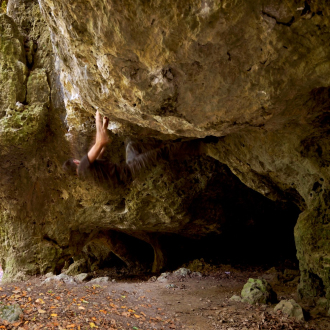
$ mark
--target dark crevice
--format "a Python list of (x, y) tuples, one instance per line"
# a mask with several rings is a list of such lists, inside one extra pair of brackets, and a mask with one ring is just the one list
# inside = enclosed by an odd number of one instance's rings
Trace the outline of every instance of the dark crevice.
[(290, 27), (294, 22), (295, 21), (295, 17), (293, 15), (290, 21), (288, 22), (282, 22), (278, 21), (278, 19), (274, 16), (270, 14), (265, 12), (266, 11), (262, 11), (262, 14), (275, 20), (276, 22), (276, 24), (282, 25)]
[(56, 240), (55, 240), (51, 238), (47, 235), (44, 235), (43, 239), (51, 243), (57, 245), (55, 246), (59, 246)]
[(305, 6), (301, 14), (301, 16), (302, 16), (311, 12), (311, 9), (309, 4), (308, 1), (305, 1)]
[(229, 52), (227, 52), (228, 57), (228, 61), (231, 61), (231, 56)]

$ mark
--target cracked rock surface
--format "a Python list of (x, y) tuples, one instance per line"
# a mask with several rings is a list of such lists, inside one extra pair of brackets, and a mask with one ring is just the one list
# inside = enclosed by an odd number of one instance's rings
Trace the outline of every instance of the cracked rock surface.
[[(251, 227), (268, 225), (280, 236), (282, 226), (291, 234), (299, 211), (300, 215), (294, 230), (301, 275), (298, 291), (302, 300), (324, 295), (330, 301), (329, 159), (330, 57), (329, 6), (326, 0), (304, 1), (187, 0), (183, 1), (82, 1), (47, 0), (33, 1), (13, 0), (8, 3), (7, 14), (0, 14), (0, 102), (1, 188), (0, 192), (1, 256), (7, 278), (13, 277), (20, 271), (32, 274), (58, 271), (79, 260), (89, 270), (118, 258), (130, 268), (160, 270), (184, 246), (190, 247), (188, 240), (209, 238), (213, 234), (227, 236), (227, 243), (237, 236), (242, 242)], [(109, 128), (114, 141), (107, 155), (112, 161), (123, 162), (124, 137), (133, 136), (141, 141), (204, 137), (210, 134), (221, 138), (209, 148), (211, 156), (158, 166), (128, 187), (109, 192), (80, 182), (63, 174), (61, 164), (69, 154), (80, 158), (87, 150), (94, 131), (93, 120), (96, 109), (110, 118)], [(260, 234), (261, 246), (267, 246), (267, 238)]]

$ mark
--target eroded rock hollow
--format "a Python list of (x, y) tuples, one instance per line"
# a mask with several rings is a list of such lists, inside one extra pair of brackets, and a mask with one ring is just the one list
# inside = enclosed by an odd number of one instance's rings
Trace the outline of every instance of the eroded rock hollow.
[[(254, 256), (269, 247), (270, 251), (261, 258), (291, 257), (297, 252), (301, 274), (298, 290), (301, 298), (324, 296), (330, 301), (329, 156), (330, 57), (329, 6), (326, 0), (302, 1), (187, 0), (183, 1), (119, 1), (9, 0), (5, 13), (0, 15), (0, 173), (1, 262), (7, 279), (66, 269), (71, 273), (93, 270), (112, 263), (123, 263), (133, 271), (139, 269), (156, 271), (207, 253), (220, 257)], [(81, 157), (88, 151), (94, 132), (94, 115), (97, 110), (110, 118), (109, 133), (113, 140), (106, 157), (115, 162), (124, 162), (124, 141), (128, 136), (143, 142), (167, 142), (178, 139), (188, 140), (212, 135), (218, 137), (218, 142), (209, 144), (209, 155), (161, 164), (144, 173), (130, 185), (110, 190), (88, 184), (63, 173), (61, 165), (70, 155)]]

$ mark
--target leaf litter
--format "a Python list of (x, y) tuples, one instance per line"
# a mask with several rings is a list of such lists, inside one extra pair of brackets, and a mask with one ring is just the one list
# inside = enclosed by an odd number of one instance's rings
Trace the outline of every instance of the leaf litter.
[[(159, 329), (170, 330), (181, 329), (204, 330), (214, 329), (229, 330), (271, 329), (276, 330), (296, 330), (305, 329), (309, 330), (330, 329), (328, 319), (305, 322), (299, 322), (280, 313), (273, 313), (273, 306), (252, 306), (238, 302), (230, 302), (229, 298), (235, 294), (239, 294), (245, 281), (250, 277), (258, 277), (258, 272), (246, 272), (226, 274), (220, 271), (208, 274), (200, 278), (170, 278), (168, 282), (175, 285), (168, 287), (166, 283), (143, 281), (124, 281), (110, 282), (99, 285), (84, 283), (74, 285), (61, 282), (41, 285), (45, 277), (36, 277), (27, 282), (3, 285), (0, 289), (0, 304), (10, 305), (15, 303), (21, 306), (23, 314), (17, 322), (10, 323), (0, 319), (0, 329), (34, 330), (41, 329), (72, 329), (76, 330), (95, 329), (99, 330), (106, 329), (114, 330), (118, 329), (149, 330)], [(280, 296), (286, 299), (292, 298), (296, 289), (278, 286), (276, 290)]]

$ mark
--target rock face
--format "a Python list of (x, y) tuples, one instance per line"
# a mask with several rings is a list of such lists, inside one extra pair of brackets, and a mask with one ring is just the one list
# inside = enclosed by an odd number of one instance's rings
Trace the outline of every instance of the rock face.
[[(1, 148), (0, 181), (1, 261), (8, 279), (20, 270), (31, 274), (58, 271), (84, 259), (89, 270), (116, 258), (132, 268), (160, 270), (177, 252), (190, 250), (189, 241), (230, 233), (227, 243), (219, 251), (228, 253), (235, 249), (232, 237), (239, 237), (235, 243), (244, 240), (248, 228), (276, 228), (278, 234), (288, 235), (281, 229), (288, 223), (287, 231), (290, 235), (299, 209), (300, 214), (295, 230), (295, 239), (301, 274), (299, 293), (302, 299), (324, 294), (330, 301), (329, 188), (329, 141), (330, 71), (329, 22), (330, 10), (326, 0), (304, 1), (226, 1), (114, 1), (103, 2), (96, 0), (75, 2), (60, 0), (10, 0), (6, 14), (0, 15), (0, 144)], [(204, 157), (158, 166), (134, 182), (132, 186), (106, 191), (65, 176), (61, 170), (61, 164), (70, 153), (79, 158), (87, 151), (94, 129), (92, 120), (97, 108), (112, 120), (109, 126), (114, 140), (108, 155), (115, 162), (123, 161), (124, 138), (132, 135), (143, 141), (152, 138), (157, 141), (214, 135), (222, 138), (209, 149), (211, 157)], [(261, 236), (260, 248), (270, 243), (266, 234)]]

